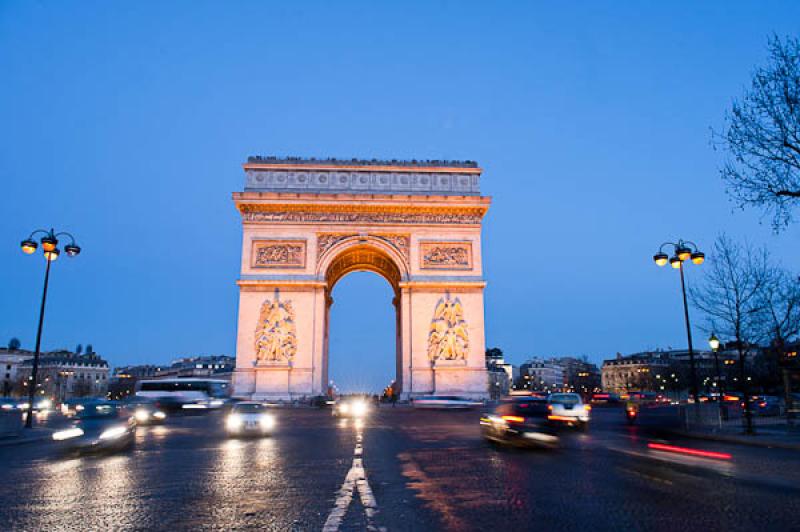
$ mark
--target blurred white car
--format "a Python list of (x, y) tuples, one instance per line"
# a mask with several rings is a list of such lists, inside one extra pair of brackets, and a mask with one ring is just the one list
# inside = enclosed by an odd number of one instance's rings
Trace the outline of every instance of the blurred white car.
[(570, 425), (575, 425), (585, 429), (588, 425), (590, 420), (591, 406), (583, 403), (581, 396), (576, 393), (553, 393), (548, 396), (548, 420), (558, 423), (564, 423)]
[(465, 409), (477, 407), (484, 404), (467, 398), (456, 396), (433, 395), (431, 396), (422, 396), (418, 397), (413, 400), (413, 407), (420, 409)]
[(332, 413), (334, 416), (360, 418), (365, 417), (369, 412), (370, 408), (368, 400), (362, 397), (350, 397), (337, 402), (333, 407)]
[(260, 402), (241, 402), (233, 406), (226, 419), (226, 429), (229, 435), (235, 436), (242, 435), (265, 435), (270, 434), (274, 431), (276, 424), (276, 419), (274, 414), (270, 412), (268, 407)]

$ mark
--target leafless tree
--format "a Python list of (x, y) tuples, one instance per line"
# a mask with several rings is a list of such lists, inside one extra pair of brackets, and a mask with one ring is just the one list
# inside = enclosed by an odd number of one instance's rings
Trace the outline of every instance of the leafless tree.
[(747, 243), (740, 243), (725, 235), (720, 235), (715, 242), (707, 263), (710, 267), (704, 273), (701, 284), (690, 288), (690, 294), (693, 304), (706, 315), (707, 323), (706, 330), (713, 331), (730, 341), (734, 341), (744, 346), (757, 343), (763, 338), (762, 316), (759, 311), (764, 290), (771, 278), (768, 252), (764, 249), (758, 249)]
[(715, 137), (719, 144), (730, 153), (730, 157), (721, 170), (721, 175), (728, 187), (728, 193), (740, 207), (753, 206), (772, 216), (774, 229), (778, 231), (792, 222), (792, 210), (800, 204), (800, 39), (788, 37), (784, 40), (773, 35), (768, 41), (769, 62), (755, 70), (750, 87), (741, 98), (734, 101), (726, 119), (725, 129)]
[(765, 351), (765, 355), (762, 365), (763, 380), (772, 387), (782, 381), (787, 412), (787, 421), (793, 424), (793, 399), (789, 375), (787, 368), (781, 366), (781, 360), (786, 356), (787, 344), (797, 337), (800, 333), (800, 278), (781, 268), (775, 268), (768, 283), (762, 293), (759, 306), (764, 333), (770, 342), (770, 348)]
[(780, 347), (793, 340), (800, 332), (800, 278), (781, 268), (773, 268), (770, 273), (769, 279), (760, 295), (758, 305), (763, 333), (770, 342)]
[(709, 269), (705, 272), (702, 284), (689, 290), (694, 305), (706, 315), (709, 327), (729, 343), (734, 344), (739, 356), (739, 377), (744, 398), (748, 432), (752, 432), (752, 422), (745, 368), (747, 355), (751, 347), (763, 339), (762, 314), (760, 306), (763, 293), (771, 278), (768, 252), (764, 249), (758, 249), (747, 243), (740, 243), (722, 234), (715, 242), (708, 261)]

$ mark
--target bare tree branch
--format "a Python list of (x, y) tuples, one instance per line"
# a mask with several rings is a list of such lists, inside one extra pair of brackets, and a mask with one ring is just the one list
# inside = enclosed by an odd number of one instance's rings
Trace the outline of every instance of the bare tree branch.
[(764, 339), (763, 316), (762, 308), (764, 291), (772, 281), (772, 272), (769, 266), (769, 255), (765, 249), (757, 249), (747, 243), (741, 244), (722, 234), (715, 242), (707, 263), (710, 268), (704, 273), (702, 285), (690, 287), (690, 294), (693, 304), (707, 316), (707, 330), (712, 330), (724, 337), (734, 341), (741, 348), (755, 344)]
[(774, 35), (768, 42), (769, 62), (754, 72), (750, 87), (740, 100), (735, 100), (727, 117), (725, 130), (720, 134), (715, 134), (715, 139), (731, 156), (719, 172), (726, 183), (728, 193), (740, 207), (753, 206), (772, 216), (774, 229), (778, 231), (791, 223), (793, 209), (798, 206), (800, 197), (800, 38), (781, 39)]

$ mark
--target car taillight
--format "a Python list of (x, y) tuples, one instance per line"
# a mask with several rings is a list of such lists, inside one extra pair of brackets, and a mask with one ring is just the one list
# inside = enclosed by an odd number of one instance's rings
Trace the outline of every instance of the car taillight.
[(763, 408), (767, 406), (767, 403), (765, 402), (763, 402), (758, 405)]
[(552, 405), (548, 405), (547, 407), (548, 411), (552, 411), (553, 410), (553, 406)]
[(523, 423), (524, 423), (525, 419), (526, 418), (519, 416), (505, 415), (500, 417), (506, 422)]

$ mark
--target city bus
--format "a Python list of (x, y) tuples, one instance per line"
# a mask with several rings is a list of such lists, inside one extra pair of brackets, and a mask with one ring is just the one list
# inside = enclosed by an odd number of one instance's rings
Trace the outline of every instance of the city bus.
[(196, 378), (170, 378), (166, 379), (144, 380), (138, 382), (136, 388), (136, 397), (178, 406), (184, 409), (197, 409), (218, 408), (223, 406), (230, 395), (229, 381), (218, 379)]

